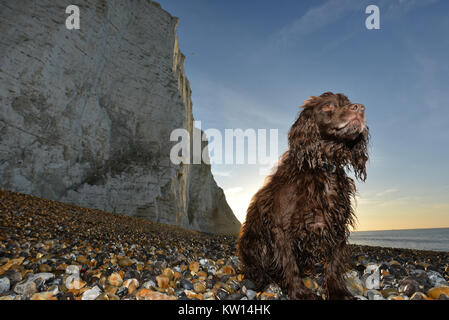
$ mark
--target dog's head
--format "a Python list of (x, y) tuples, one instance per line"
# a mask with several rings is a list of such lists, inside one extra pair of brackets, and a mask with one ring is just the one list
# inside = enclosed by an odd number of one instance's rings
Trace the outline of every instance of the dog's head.
[(365, 111), (365, 106), (359, 103), (352, 103), (344, 94), (327, 92), (319, 96), (312, 96), (301, 105), (302, 111), (290, 130), (288, 139), (290, 150), (296, 158), (300, 170), (306, 166), (312, 169), (325, 163), (330, 163), (340, 166), (351, 165), (357, 178), (362, 180), (366, 180), (366, 163), (368, 159), (367, 145), (369, 138), (369, 131), (366, 124)]

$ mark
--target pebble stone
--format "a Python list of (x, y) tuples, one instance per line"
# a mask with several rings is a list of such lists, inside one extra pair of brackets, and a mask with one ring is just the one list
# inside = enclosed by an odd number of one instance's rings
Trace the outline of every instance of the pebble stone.
[(16, 293), (26, 298), (30, 298), (33, 294), (37, 292), (37, 288), (35, 283), (31, 281), (27, 282), (21, 283), (19, 283), (15, 286), (14, 291)]
[(96, 286), (91, 289), (85, 291), (82, 295), (81, 300), (95, 300), (101, 293), (101, 289), (97, 286)]
[(9, 291), (10, 287), (10, 280), (7, 278), (5, 277), (0, 279), (0, 294), (4, 293), (5, 292)]
[[(236, 237), (207, 234), (152, 222), (143, 219), (78, 207), (16, 193), (0, 190), (0, 232), (0, 300), (173, 300), (177, 299), (210, 300), (258, 300), (289, 299), (287, 292), (274, 283), (269, 284), (264, 288), (256, 288), (254, 281), (243, 276), (236, 252)], [(346, 288), (359, 300), (428, 300), (449, 298), (449, 252), (441, 252), (349, 245), (349, 261), (344, 276)], [(318, 299), (328, 297), (324, 287), (324, 266), (318, 263), (315, 267), (316, 273), (300, 279), (304, 285), (315, 294)]]
[(256, 298), (257, 292), (253, 290), (248, 289), (246, 292), (246, 297), (247, 295), (248, 300), (252, 300)]

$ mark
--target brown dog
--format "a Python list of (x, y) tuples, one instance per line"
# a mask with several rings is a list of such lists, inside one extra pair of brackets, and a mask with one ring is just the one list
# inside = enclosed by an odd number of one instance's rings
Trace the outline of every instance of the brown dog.
[(245, 277), (254, 280), (259, 290), (271, 282), (277, 282), (282, 288), (288, 290), (290, 299), (318, 299), (317, 295), (302, 284), (301, 277), (311, 273), (316, 263), (324, 263), (324, 281), (328, 299), (346, 299), (351, 297), (344, 283), (345, 264), (347, 255), (346, 244), (349, 233), (349, 227), (353, 226), (355, 218), (351, 200), (355, 195), (356, 189), (353, 180), (347, 176), (345, 169), (352, 169), (357, 179), (365, 181), (366, 177), (367, 148), (369, 133), (365, 120), (365, 107), (360, 104), (351, 103), (345, 95), (327, 92), (318, 97), (313, 96), (304, 103), (302, 111), (288, 133), (289, 150), (283, 154), (275, 172), (267, 178), (265, 184), (252, 198), (238, 241), (238, 253)]

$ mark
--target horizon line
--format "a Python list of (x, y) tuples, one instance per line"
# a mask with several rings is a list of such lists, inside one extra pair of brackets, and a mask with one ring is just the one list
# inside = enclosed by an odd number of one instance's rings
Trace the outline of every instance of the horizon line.
[(368, 230), (364, 230), (350, 231), (353, 232), (362, 232), (379, 231), (396, 231), (413, 230), (420, 230), (437, 229), (449, 229), (449, 226), (445, 226), (447, 227), (437, 227), (419, 228), (411, 228), (393, 229), (380, 229)]

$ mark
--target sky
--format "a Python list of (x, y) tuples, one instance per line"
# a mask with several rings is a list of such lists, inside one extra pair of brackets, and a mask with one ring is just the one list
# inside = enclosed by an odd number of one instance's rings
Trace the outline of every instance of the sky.
[[(341, 0), (307, 1), (285, 0), (280, 1), (196, 0), (160, 0), (161, 7), (179, 18), (178, 33), (180, 48), (186, 56), (185, 70), (191, 86), (194, 118), (200, 121), (202, 129), (214, 128), (223, 132), (227, 128), (278, 130), (278, 156), (287, 150), (287, 133), (300, 111), (298, 107), (310, 96), (329, 91), (345, 93), (352, 102), (364, 103), (371, 136), (368, 177), (365, 183), (357, 182), (358, 194), (354, 204), (358, 218), (357, 231), (449, 227), (449, 0)], [(261, 173), (259, 164), (244, 164), (222, 165), (212, 164), (212, 170), (218, 185), (223, 188), (228, 202), (238, 219), (243, 222), (250, 199), (263, 183), (266, 173)], [(365, 27), (366, 7), (373, 4), (378, 5), (380, 14), (380, 29), (369, 30)]]

